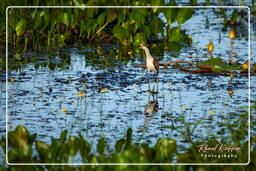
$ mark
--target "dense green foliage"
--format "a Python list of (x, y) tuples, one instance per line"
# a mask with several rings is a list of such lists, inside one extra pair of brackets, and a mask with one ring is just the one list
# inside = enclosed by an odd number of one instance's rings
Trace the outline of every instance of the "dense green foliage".
[[(71, 1), (52, 1), (45, 3), (42, 0), (31, 4), (27, 3), (26, 5), (43, 5), (52, 6), (56, 5), (69, 6), (84, 6), (79, 8), (8, 8), (8, 30), (9, 46), (17, 50), (30, 48), (35, 49), (45, 47), (49, 48), (54, 47), (60, 47), (76, 40), (83, 42), (93, 41), (104, 42), (119, 40), (117, 41), (126, 46), (131, 45), (138, 46), (144, 42), (165, 39), (170, 42), (177, 42), (186, 38), (181, 31), (181, 25), (192, 17), (193, 11), (191, 8), (174, 8), (170, 9), (164, 8), (82, 8), (85, 6), (108, 5), (131, 5), (136, 6), (159, 5), (157, 6), (169, 5), (176, 6), (175, 0), (171, 0), (168, 4), (163, 0), (153, 1), (149, 2), (145, 0), (141, 1), (108, 1), (100, 0), (96, 1), (92, 0), (86, 1), (75, 0)], [(163, 14), (167, 20), (166, 24), (159, 18), (159, 14)], [(178, 26), (174, 27), (170, 27), (170, 24), (176, 21), (178, 22)], [(8, 5), (23, 5), (23, 3), (10, 3), (5, 4)], [(0, 25), (4, 25), (3, 21)], [(4, 15), (1, 16), (3, 19)]]
[[(36, 140), (36, 134), (31, 135), (27, 129), (23, 126), (17, 126), (16, 129), (8, 133), (8, 142), (9, 146), (8, 153), (10, 163), (69, 163), (77, 162), (77, 157), (81, 159), (83, 163), (167, 163), (175, 162), (174, 156), (177, 156), (176, 162), (180, 163), (203, 162), (201, 163), (209, 162), (246, 163), (248, 159), (248, 142), (243, 138), (247, 136), (247, 113), (241, 113), (240, 118), (233, 122), (227, 123), (227, 126), (232, 136), (222, 139), (221, 141), (216, 138), (212, 138), (211, 140), (200, 142), (201, 141), (193, 142), (190, 138), (191, 146), (186, 153), (178, 153), (176, 141), (168, 138), (159, 139), (152, 148), (150, 145), (143, 143), (132, 143), (132, 129), (128, 129), (127, 132), (126, 137), (115, 142), (114, 149), (112, 149), (104, 138), (99, 139), (95, 149), (82, 135), (76, 136), (68, 136), (68, 131), (63, 131), (58, 139), (52, 139), (50, 144), (46, 144), (45, 142)], [(200, 153), (198, 151), (198, 145), (204, 143), (213, 146), (217, 144), (233, 144), (240, 147), (240, 151), (234, 152), (240, 157), (236, 158), (218, 158), (214, 159), (208, 158), (202, 158)], [(189, 166), (129, 166), (125, 165), (115, 166), (101, 166), (90, 165), (86, 166), (79, 166), (79, 168), (89, 170), (106, 170), (104, 169), (131, 170), (135, 169), (142, 170), (185, 170), (189, 168)], [(252, 145), (251, 162), (247, 167), (240, 166), (212, 166), (211, 169), (218, 169), (245, 170), (246, 167), (250, 170), (255, 166), (255, 159), (256, 155), (255, 146), (255, 138), (253, 133), (251, 140)], [(8, 166), (9, 169), (17, 170), (21, 169), (32, 170), (43, 170), (43, 168), (54, 169), (73, 169), (78, 166)], [(195, 169), (210, 169), (210, 166), (194, 166)], [(5, 139), (3, 136), (0, 144), (5, 151)], [(3, 166), (1, 166), (2, 170), (7, 169)]]

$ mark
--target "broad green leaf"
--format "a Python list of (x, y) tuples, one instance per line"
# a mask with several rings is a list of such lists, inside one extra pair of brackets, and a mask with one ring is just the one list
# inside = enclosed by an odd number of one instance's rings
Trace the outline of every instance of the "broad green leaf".
[[(151, 0), (150, 5), (153, 6), (160, 6), (164, 5), (164, 0)], [(158, 10), (158, 8), (152, 8), (152, 10), (155, 14)]]
[(103, 25), (104, 24), (106, 15), (104, 11), (102, 14), (98, 16), (96, 23), (99, 25)]
[(147, 25), (143, 25), (143, 29), (142, 27), (143, 32), (147, 39), (149, 39), (151, 35), (151, 33), (150, 29)]
[(175, 141), (169, 138), (165, 138), (158, 140), (154, 147), (154, 148), (156, 152), (156, 159), (161, 160), (159, 161), (169, 160), (169, 159), (173, 153), (176, 153), (177, 149), (177, 145)]
[(82, 135), (80, 133), (79, 137), (80, 145), (80, 149), (79, 150), (81, 154), (81, 155), (83, 158), (87, 158), (89, 155), (91, 150), (91, 146), (90, 145), (87, 141), (83, 139)]
[(107, 23), (108, 22), (109, 23), (114, 21), (117, 17), (117, 11), (115, 9), (111, 9), (108, 13)]
[(193, 12), (192, 8), (182, 8), (178, 10), (177, 18), (179, 26), (180, 26), (185, 22), (192, 17), (193, 13)]
[(136, 46), (140, 46), (141, 44), (146, 42), (146, 38), (144, 34), (145, 33), (140, 32), (139, 33), (135, 33), (137, 34), (135, 35), (133, 45)]
[(57, 22), (57, 17), (55, 16), (51, 16), (50, 19), (50, 26), (52, 30)]
[(165, 8), (164, 7), (163, 12), (167, 20), (168, 24), (172, 24), (172, 22), (174, 22), (177, 15), (177, 13), (178, 9), (176, 8)]
[(93, 31), (94, 23), (94, 19), (92, 18), (85, 20), (86, 28), (87, 33), (89, 34)]
[(37, 12), (34, 19), (33, 24), (32, 26), (34, 30), (38, 28), (41, 23), (41, 17), (40, 12)]
[(113, 29), (113, 33), (115, 37), (121, 41), (124, 39), (128, 38), (129, 36), (129, 32), (124, 28), (118, 25), (115, 25)]
[(46, 29), (49, 24), (49, 12), (46, 12), (43, 16), (43, 30)]
[(100, 138), (98, 141), (97, 147), (97, 151), (100, 155), (104, 155), (105, 150), (107, 147), (107, 143), (105, 139), (104, 138)]
[(125, 140), (123, 139), (116, 141), (115, 146), (115, 152), (122, 152), (120, 151), (124, 148), (123, 147)]
[(86, 30), (86, 26), (84, 21), (82, 19), (80, 22), (80, 34), (84, 33)]
[(158, 35), (159, 33), (163, 31), (163, 27), (164, 25), (163, 21), (158, 18), (153, 18), (155, 19), (151, 20), (150, 24), (150, 28), (153, 33), (155, 34), (153, 35)]
[(171, 29), (168, 41), (171, 42), (179, 42), (180, 41), (182, 37), (180, 28), (178, 27), (174, 27), (176, 28)]
[(75, 156), (78, 151), (79, 147), (79, 141), (77, 137), (73, 136), (71, 136), (68, 140), (67, 144), (68, 154), (72, 156)]
[(20, 36), (25, 32), (26, 24), (27, 23), (25, 19), (20, 19), (22, 20), (19, 20), (16, 24), (15, 28), (17, 36)]
[(59, 16), (60, 17), (60, 21), (65, 24), (68, 25), (69, 23), (69, 18), (67, 14), (68, 13), (62, 12), (61, 12)]

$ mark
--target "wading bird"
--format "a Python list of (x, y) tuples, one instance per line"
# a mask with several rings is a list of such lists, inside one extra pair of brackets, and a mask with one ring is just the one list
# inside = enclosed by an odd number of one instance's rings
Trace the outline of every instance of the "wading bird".
[(140, 48), (144, 50), (146, 58), (145, 61), (146, 59), (146, 66), (148, 70), (148, 74), (149, 86), (149, 91), (150, 89), (150, 71), (154, 71), (157, 75), (156, 74), (156, 79), (158, 82), (158, 77), (157, 79), (159, 69), (159, 65), (158, 60), (157, 58), (152, 56), (150, 53), (148, 48), (144, 45), (143, 44)]

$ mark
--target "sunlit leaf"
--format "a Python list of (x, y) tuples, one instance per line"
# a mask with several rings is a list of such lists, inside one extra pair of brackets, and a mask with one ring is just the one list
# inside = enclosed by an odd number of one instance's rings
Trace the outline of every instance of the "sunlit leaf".
[(69, 24), (69, 18), (67, 14), (68, 13), (62, 12), (59, 14), (60, 20), (61, 22), (67, 25)]
[(16, 24), (15, 28), (17, 36), (21, 36), (25, 31), (26, 27), (26, 23), (27, 23), (25, 19), (20, 19), (22, 20), (19, 20)]
[(161, 160), (159, 161), (163, 161), (169, 158), (170, 158), (173, 153), (176, 153), (177, 149), (177, 145), (175, 141), (169, 138), (163, 138), (165, 139), (158, 140), (154, 147), (154, 148), (156, 152), (156, 159)]
[(193, 9), (191, 8), (180, 8), (178, 11), (177, 18), (179, 26), (180, 26), (185, 22), (192, 17), (193, 13)]

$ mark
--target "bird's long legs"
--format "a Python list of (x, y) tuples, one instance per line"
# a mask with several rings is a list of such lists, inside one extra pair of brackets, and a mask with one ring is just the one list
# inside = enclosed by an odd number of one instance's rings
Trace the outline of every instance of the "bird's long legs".
[(156, 82), (157, 92), (158, 94), (158, 74), (156, 74)]
[(150, 72), (148, 72), (148, 84), (149, 92), (151, 92), (150, 83)]

